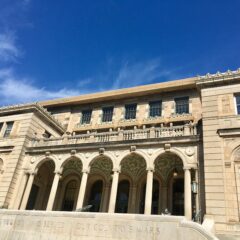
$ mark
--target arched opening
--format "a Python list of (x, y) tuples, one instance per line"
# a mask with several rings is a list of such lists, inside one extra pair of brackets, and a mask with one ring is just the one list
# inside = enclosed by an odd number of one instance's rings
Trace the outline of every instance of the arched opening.
[(62, 207), (62, 211), (72, 211), (74, 208), (76, 196), (77, 191), (77, 187), (78, 185), (76, 180), (71, 180), (67, 183), (66, 187), (63, 202)]
[(62, 168), (62, 176), (59, 182), (58, 187), (58, 188), (55, 200), (54, 207), (55, 210), (66, 211), (72, 211), (76, 209), (77, 200), (79, 191), (82, 173), (82, 164), (81, 160), (75, 157), (66, 160), (63, 165)]
[(92, 205), (92, 206), (89, 211), (96, 212), (106, 212), (108, 211), (108, 207), (110, 195), (111, 183), (111, 176), (113, 165), (112, 160), (108, 157), (104, 155), (100, 155), (92, 160), (90, 166), (90, 172), (88, 178), (87, 184), (88, 188), (86, 192), (84, 204), (87, 205)]
[(140, 199), (138, 192), (140, 180), (144, 178), (146, 182), (146, 162), (144, 158), (140, 155), (135, 153), (132, 153), (123, 158), (121, 162), (121, 171), (119, 179), (120, 179), (118, 187), (118, 190), (121, 186), (120, 185), (120, 181), (128, 179), (129, 188), (128, 199), (127, 212), (125, 213), (138, 213), (139, 211)]
[(31, 209), (40, 210), (45, 210), (47, 206), (47, 204), (49, 197), (53, 180), (54, 176), (54, 172), (55, 166), (54, 162), (51, 160), (46, 160), (39, 168), (37, 174), (34, 179), (34, 180), (29, 197), (26, 208), (28, 210), (33, 210)]
[(88, 200), (87, 204), (93, 206), (90, 209), (91, 212), (99, 212), (100, 210), (102, 197), (103, 187), (103, 182), (102, 180), (99, 180), (95, 181), (91, 188), (90, 195), (89, 199)]
[(130, 184), (128, 180), (121, 180), (118, 185), (118, 189), (116, 203), (115, 212), (118, 213), (127, 213), (128, 211), (129, 193), (130, 188)]
[(171, 152), (165, 152), (156, 158), (155, 163), (155, 174), (159, 175), (162, 181), (162, 185), (160, 191), (161, 192), (159, 202), (160, 209), (159, 213), (163, 213), (167, 211), (174, 215), (184, 215), (184, 181), (183, 162), (179, 156)]

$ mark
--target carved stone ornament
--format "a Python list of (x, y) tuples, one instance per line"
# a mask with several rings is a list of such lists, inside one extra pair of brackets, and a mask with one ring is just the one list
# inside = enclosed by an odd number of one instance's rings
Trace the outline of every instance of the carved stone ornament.
[(100, 155), (104, 154), (105, 150), (104, 148), (99, 148), (99, 153)]
[(36, 157), (32, 157), (30, 161), (31, 165), (32, 164), (36, 161)]
[(136, 146), (131, 146), (130, 148), (130, 152), (132, 152), (136, 151)]
[(170, 151), (171, 145), (172, 144), (165, 144), (164, 147), (165, 152), (166, 151)]
[(71, 155), (75, 155), (76, 154), (76, 150), (71, 150)]
[(51, 153), (48, 151), (46, 152), (45, 153), (46, 158), (47, 157), (50, 156)]
[(151, 149), (148, 150), (148, 155), (152, 156), (151, 155), (153, 154), (153, 150)]
[(187, 147), (185, 150), (185, 154), (190, 157), (191, 156), (193, 156), (195, 152), (194, 148), (192, 147)]
[(90, 153), (85, 153), (85, 158), (89, 158), (90, 157)]

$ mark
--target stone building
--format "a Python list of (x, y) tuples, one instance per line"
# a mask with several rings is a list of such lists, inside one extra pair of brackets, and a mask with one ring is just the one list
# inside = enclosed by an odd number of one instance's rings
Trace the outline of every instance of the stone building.
[(99, 93), (0, 108), (0, 204), (2, 208), (27, 210), (72, 211), (90, 205), (89, 211), (94, 212), (156, 214), (161, 214), (167, 210), (173, 215), (184, 215), (188, 219), (194, 219), (201, 222), (204, 218), (214, 220), (217, 233), (240, 232), (240, 86), (240, 70), (197, 77)]

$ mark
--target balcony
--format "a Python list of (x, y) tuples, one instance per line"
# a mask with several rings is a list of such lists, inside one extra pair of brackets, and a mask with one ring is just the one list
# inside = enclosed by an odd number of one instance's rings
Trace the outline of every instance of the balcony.
[(97, 143), (101, 143), (121, 141), (152, 139), (156, 139), (176, 137), (191, 136), (197, 135), (197, 130), (195, 125), (186, 124), (181, 126), (163, 127), (155, 127), (144, 129), (125, 130), (115, 131), (100, 133), (95, 133), (83, 134), (71, 136), (66, 136), (58, 138), (43, 139), (33, 139), (29, 147), (41, 147), (48, 146), (69, 145), (76, 144)]

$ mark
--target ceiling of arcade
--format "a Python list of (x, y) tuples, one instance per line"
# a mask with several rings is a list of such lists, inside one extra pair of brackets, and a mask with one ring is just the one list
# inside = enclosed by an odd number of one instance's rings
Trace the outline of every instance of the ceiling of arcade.
[(155, 172), (160, 175), (163, 181), (167, 182), (168, 179), (173, 170), (176, 169), (178, 173), (184, 172), (183, 171), (183, 166), (182, 161), (177, 155), (169, 153), (165, 153), (161, 155), (155, 160)]
[(108, 157), (104, 156), (99, 156), (101, 157), (96, 158), (91, 165), (90, 172), (90, 174), (99, 174), (103, 175), (108, 179), (110, 180), (111, 179), (111, 175), (113, 166), (112, 162)]
[(64, 166), (62, 175), (65, 176), (74, 172), (74, 173), (78, 173), (80, 176), (82, 173), (82, 162), (80, 160), (76, 159), (73, 159), (69, 160), (67, 164)]
[(129, 176), (134, 180), (132, 181), (137, 181), (145, 172), (146, 174), (146, 163), (143, 157), (140, 156), (136, 154), (130, 154), (130, 155), (123, 159), (121, 163), (121, 173), (125, 174)]

